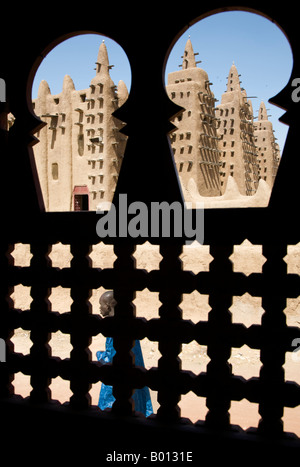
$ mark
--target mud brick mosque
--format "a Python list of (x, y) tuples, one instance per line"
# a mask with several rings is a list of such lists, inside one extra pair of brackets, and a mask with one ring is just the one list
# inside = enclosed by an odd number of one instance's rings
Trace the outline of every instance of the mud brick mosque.
[[(261, 102), (257, 119), (254, 119), (252, 104), (241, 84), (236, 66), (232, 64), (228, 75), (227, 88), (217, 106), (208, 75), (204, 70), (198, 67), (191, 42), (189, 38), (185, 47), (181, 69), (168, 74), (167, 92), (171, 100), (185, 109), (172, 120), (176, 130), (170, 134), (170, 141), (183, 191), (186, 200), (204, 199), (217, 201), (226, 198), (226, 194), (233, 186), (235, 195), (247, 200), (254, 199), (263, 184), (264, 192), (271, 190), (280, 160), (280, 153), (271, 122), (268, 118), (265, 104)], [(102, 41), (96, 63), (96, 74), (87, 89), (76, 91), (71, 77), (65, 76), (61, 94), (52, 95), (47, 82), (43, 80), (40, 84), (37, 98), (33, 101), (34, 111), (46, 124), (37, 135), (39, 143), (33, 147), (46, 210), (51, 211), (95, 210), (104, 203), (112, 200), (125, 150), (127, 137), (121, 131), (125, 124), (113, 116), (114, 111), (124, 103), (128, 96), (128, 91), (123, 80), (116, 86), (110, 76), (110, 66), (106, 45)]]

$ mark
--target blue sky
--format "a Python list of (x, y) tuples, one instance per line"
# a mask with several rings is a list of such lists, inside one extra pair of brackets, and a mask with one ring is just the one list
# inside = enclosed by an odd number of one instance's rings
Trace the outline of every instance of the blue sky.
[(61, 92), (64, 77), (66, 74), (71, 77), (77, 90), (88, 88), (91, 80), (95, 75), (96, 62), (100, 44), (104, 39), (108, 51), (109, 61), (113, 67), (109, 73), (116, 85), (121, 78), (125, 82), (128, 88), (130, 88), (131, 78), (130, 64), (126, 55), (122, 48), (114, 41), (107, 37), (94, 34), (83, 34), (71, 38), (61, 43), (48, 54), (43, 61), (37, 71), (33, 84), (32, 93), (32, 97), (36, 98), (40, 81), (44, 79), (48, 82), (52, 94), (57, 94)]
[[(289, 44), (282, 31), (270, 21), (258, 15), (244, 12), (225, 12), (208, 17), (189, 28), (180, 38), (174, 46), (167, 61), (166, 74), (181, 69), (177, 66), (181, 63), (185, 44), (189, 36), (193, 44), (194, 52), (198, 52), (197, 59), (203, 61), (198, 66), (204, 69), (208, 74), (210, 80), (213, 84), (211, 88), (217, 99), (221, 100), (221, 95), (225, 91), (228, 73), (233, 61), (241, 75), (241, 84), (246, 90), (248, 96), (257, 96), (252, 101), (255, 116), (262, 99), (265, 103), (273, 125), (278, 142), (282, 151), (288, 127), (277, 120), (285, 111), (267, 103), (269, 99), (278, 93), (287, 83), (291, 73), (293, 61), (292, 54)], [(95, 74), (94, 69), (99, 47), (103, 37), (98, 35), (81, 35), (63, 42), (48, 54), (37, 71), (32, 90), (32, 97), (36, 97), (39, 83), (42, 79), (46, 79), (53, 95), (61, 92), (63, 79), (66, 74), (70, 75), (73, 80), (76, 89), (86, 89)], [(116, 85), (121, 78), (130, 90), (131, 78), (130, 65), (122, 48), (112, 40), (104, 37), (108, 51), (110, 64), (114, 65), (111, 71), (111, 76)]]

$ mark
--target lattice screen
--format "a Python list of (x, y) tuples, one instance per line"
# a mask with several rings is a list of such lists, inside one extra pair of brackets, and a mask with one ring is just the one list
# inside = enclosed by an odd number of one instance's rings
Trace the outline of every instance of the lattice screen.
[[(164, 420), (175, 420), (180, 417), (179, 403), (182, 396), (191, 391), (198, 397), (205, 398), (208, 410), (204, 424), (210, 427), (228, 428), (230, 424), (229, 412), (232, 401), (246, 400), (259, 406), (260, 421), (258, 430), (280, 434), (283, 430), (282, 420), (284, 407), (292, 408), (300, 405), (300, 388), (297, 383), (286, 381), (283, 367), (286, 353), (295, 350), (291, 345), (294, 339), (300, 338), (300, 328), (286, 325), (285, 310), (288, 298), (298, 297), (300, 293), (300, 275), (287, 273), (287, 265), (284, 259), (287, 254), (287, 244), (262, 244), (262, 253), (266, 259), (261, 272), (248, 275), (235, 271), (230, 258), (234, 251), (234, 244), (211, 242), (209, 251), (212, 258), (208, 270), (196, 273), (184, 269), (180, 256), (183, 251), (183, 243), (172, 241), (160, 242), (159, 249), (162, 259), (157, 270), (136, 269), (134, 256), (136, 245), (127, 241), (114, 245), (115, 261), (112, 268), (102, 269), (91, 266), (92, 242), (82, 241), (69, 244), (72, 257), (69, 268), (53, 268), (49, 257), (54, 241), (31, 243), (30, 250), (32, 255), (29, 266), (14, 266), (13, 243), (2, 249), (2, 289), (4, 298), (0, 320), (2, 336), (7, 342), (7, 363), (1, 366), (0, 395), (5, 397), (13, 393), (13, 376), (19, 372), (30, 376), (32, 389), (29, 397), (33, 403), (47, 402), (51, 400), (49, 388), (52, 379), (59, 377), (70, 382), (71, 391), (70, 406), (77, 409), (88, 409), (91, 403), (90, 392), (92, 384), (103, 382), (113, 386), (116, 401), (112, 409), (113, 413), (131, 415), (134, 410), (131, 398), (133, 389), (147, 386), (157, 394), (159, 408), (154, 416)], [(259, 376), (248, 380), (233, 374), (229, 360), (233, 348), (240, 348), (245, 345), (260, 352), (261, 367)], [(247, 325), (232, 321), (231, 307), (234, 297), (246, 294), (261, 298), (261, 304), (264, 311), (260, 324)], [(182, 370), (179, 356), (183, 345), (193, 341), (206, 347), (209, 360), (206, 369), (198, 374)], [(194, 291), (209, 296), (210, 311), (207, 319), (195, 323), (182, 317), (181, 297)], [(135, 367), (131, 351), (134, 339), (156, 341), (161, 355), (156, 367), (149, 369)], [(117, 301), (114, 317), (102, 319), (92, 312), (90, 302), (92, 291), (100, 287), (113, 290)], [(161, 305), (156, 312), (159, 317), (147, 320), (135, 317), (134, 301), (137, 291), (147, 290), (158, 294)], [(100, 334), (113, 337), (116, 354), (112, 365), (101, 365), (89, 349), (93, 337)], [(52, 357), (49, 342), (52, 334), (58, 331), (69, 335), (72, 349), (69, 360)], [(60, 287), (70, 289), (72, 304), (70, 310), (52, 310), (48, 299), (52, 288)], [(32, 343), (29, 354), (15, 353), (10, 341), (16, 329), (29, 330)], [(14, 286), (21, 285), (30, 287), (32, 300), (29, 310), (15, 309), (11, 297)], [(68, 244), (64, 235), (63, 243)]]

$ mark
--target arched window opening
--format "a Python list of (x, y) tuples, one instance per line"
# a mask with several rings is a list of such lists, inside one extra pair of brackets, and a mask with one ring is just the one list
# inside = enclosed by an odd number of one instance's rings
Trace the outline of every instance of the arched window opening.
[[(277, 120), (284, 112), (267, 102), (282, 90), (290, 78), (293, 61), (290, 45), (283, 33), (273, 22), (257, 14), (240, 11), (226, 11), (205, 18), (191, 26), (175, 44), (168, 59), (165, 77), (167, 94), (172, 101), (183, 108), (181, 121), (177, 118), (171, 121), (175, 127), (174, 134), (186, 132), (188, 127), (192, 149), (188, 156), (189, 160), (193, 160), (193, 167), (191, 171), (179, 174), (181, 185), (185, 200), (192, 203), (203, 202), (205, 207), (267, 206), (280, 162), (288, 127)], [(185, 148), (181, 144), (180, 159), (176, 138), (172, 137), (171, 143), (177, 170), (184, 161)], [(188, 120), (183, 116), (193, 108), (193, 118)], [(189, 99), (177, 99), (180, 94), (185, 96), (189, 93)], [(263, 158), (260, 149), (263, 140), (265, 149)], [(235, 168), (234, 173), (229, 167), (233, 162)], [(201, 59), (196, 61), (196, 54)], [(223, 158), (227, 164), (223, 166)], [(230, 150), (234, 145), (235, 151)]]
[[(32, 103), (35, 114), (47, 124), (36, 134), (39, 141), (33, 148), (40, 183), (46, 211), (68, 211), (89, 210), (94, 211), (101, 209), (102, 203), (111, 202), (115, 189), (126, 146), (127, 138), (122, 130), (126, 124), (112, 115), (127, 100), (131, 82), (131, 75), (129, 62), (123, 49), (111, 39), (95, 34), (85, 34), (73, 37), (61, 43), (46, 56), (37, 71), (32, 88)], [(78, 187), (85, 187), (85, 194), (77, 194)]]

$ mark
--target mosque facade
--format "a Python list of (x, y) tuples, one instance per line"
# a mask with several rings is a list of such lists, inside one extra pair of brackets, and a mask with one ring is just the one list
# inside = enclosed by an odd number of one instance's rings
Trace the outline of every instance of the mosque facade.
[[(236, 65), (231, 66), (227, 80), (227, 90), (223, 93), (219, 106), (211, 88), (211, 83), (206, 71), (198, 67), (191, 41), (189, 38), (184, 51), (181, 69), (169, 74), (166, 88), (169, 98), (181, 107), (182, 111), (172, 121), (175, 129), (169, 136), (179, 177), (183, 187), (187, 190), (192, 182), (200, 195), (206, 197), (218, 197), (225, 193), (229, 177), (234, 179), (242, 196), (253, 196), (256, 192), (261, 178), (272, 188), (280, 160), (280, 153), (264, 102), (260, 106), (256, 122), (254, 118), (252, 104), (241, 84)], [(110, 67), (106, 45), (103, 41), (100, 46), (96, 63), (96, 73), (87, 89), (77, 91), (70, 76), (65, 76), (61, 93), (53, 96), (46, 80), (40, 83), (37, 97), (33, 102), (34, 111), (46, 124), (37, 135), (39, 143), (34, 146), (34, 153), (46, 210), (50, 211), (97, 210), (104, 204), (112, 200), (125, 151), (127, 138), (122, 132), (124, 123), (114, 117), (114, 113), (127, 99), (128, 91), (123, 80), (116, 86), (110, 76)]]

